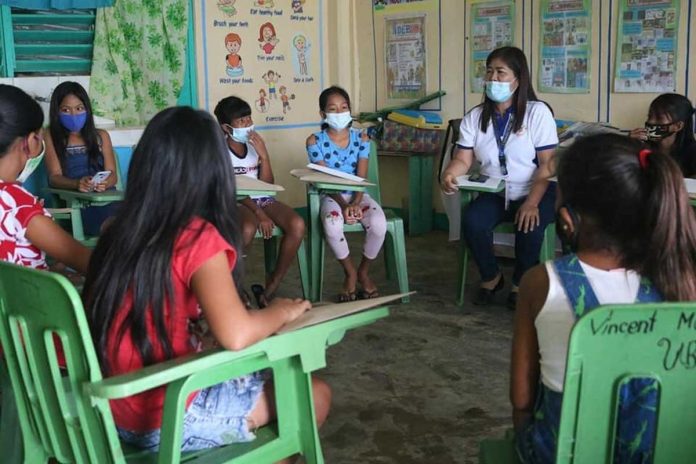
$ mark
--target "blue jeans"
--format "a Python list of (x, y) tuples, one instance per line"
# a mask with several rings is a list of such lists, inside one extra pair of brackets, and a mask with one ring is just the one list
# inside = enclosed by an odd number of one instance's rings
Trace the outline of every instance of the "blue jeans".
[[(254, 441), (255, 435), (249, 428), (248, 416), (256, 405), (263, 391), (264, 379), (269, 376), (263, 371), (230, 380), (199, 391), (185, 413), (181, 451), (191, 451), (222, 446), (232, 443)], [(129, 431), (118, 427), (119, 437), (127, 443), (152, 451), (158, 451), (160, 440), (160, 429), (144, 432)]]
[[(478, 268), (482, 281), (489, 281), (495, 278), (500, 272), (493, 250), (493, 232), (495, 227), (502, 222), (513, 222), (517, 211), (527, 197), (510, 202), (506, 211), (504, 197), (493, 193), (481, 193), (468, 207), (464, 212), (462, 218), (462, 235)], [(539, 212), (540, 225), (528, 233), (515, 231), (515, 266), (513, 276), (513, 284), (518, 285), (524, 273), (538, 263), (546, 226), (555, 220), (555, 202), (556, 190), (554, 184), (550, 184), (538, 206)]]

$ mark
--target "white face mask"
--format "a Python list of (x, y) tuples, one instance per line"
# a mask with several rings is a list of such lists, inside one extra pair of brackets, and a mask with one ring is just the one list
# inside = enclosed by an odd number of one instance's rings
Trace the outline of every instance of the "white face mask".
[(335, 130), (340, 130), (344, 129), (349, 126), (352, 121), (352, 117), (349, 111), (338, 113), (326, 113), (324, 121), (330, 127)]
[(28, 159), (23, 169), (17, 177), (17, 181), (21, 183), (25, 182), (41, 163), (45, 153), (45, 143), (42, 139), (42, 149), (40, 153), (36, 156)]
[(230, 136), (234, 141), (241, 143), (247, 143), (249, 136), (250, 132), (254, 131), (254, 125), (248, 126), (250, 127), (233, 128)]

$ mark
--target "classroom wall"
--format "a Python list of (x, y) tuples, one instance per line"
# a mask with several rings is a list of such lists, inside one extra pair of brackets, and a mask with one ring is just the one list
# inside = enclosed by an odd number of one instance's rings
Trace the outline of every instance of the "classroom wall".
[[(592, 0), (591, 79), (590, 93), (581, 94), (562, 94), (540, 93), (539, 97), (551, 104), (557, 118), (564, 119), (607, 122), (618, 127), (631, 128), (641, 126), (646, 118), (648, 105), (659, 94), (647, 93), (613, 93), (613, 78), (616, 59), (616, 36), (620, 0)], [(442, 100), (440, 115), (445, 120), (462, 117), (465, 111), (481, 102), (481, 94), (469, 92), (469, 54), (467, 32), (470, 22), (471, 10), (474, 0), (440, 0), (440, 18), (442, 57), (440, 65), (441, 88), (448, 93)], [(354, 97), (359, 111), (372, 111), (387, 104), (382, 95), (385, 81), (380, 60), (383, 60), (384, 34), (378, 33), (380, 26), (373, 23), (373, 2), (369, 0), (353, 0), (356, 9), (355, 14), (363, 20), (355, 23), (355, 33), (361, 39), (358, 51), (358, 95)], [(696, 100), (696, 0), (682, 0), (680, 3), (676, 92), (687, 95), (692, 101)], [(530, 62), (533, 84), (537, 87), (537, 71), (539, 55), (539, 0), (516, 0), (515, 44), (524, 50)], [(381, 171), (392, 175), (382, 175), (383, 196), (386, 204), (398, 207), (405, 204), (403, 180), (407, 178), (405, 163), (398, 159), (380, 160)], [(434, 185), (434, 206), (437, 212), (443, 212), (438, 187)], [(437, 45), (430, 40), (427, 51), (432, 52)], [(429, 85), (428, 91), (438, 90)]]

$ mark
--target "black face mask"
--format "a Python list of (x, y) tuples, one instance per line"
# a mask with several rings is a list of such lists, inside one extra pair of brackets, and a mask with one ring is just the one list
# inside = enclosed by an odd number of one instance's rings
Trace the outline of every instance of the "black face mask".
[(646, 121), (645, 126), (648, 140), (654, 141), (658, 141), (667, 137), (674, 133), (668, 129), (672, 123), (666, 124), (650, 124)]
[[(563, 204), (556, 212), (556, 218), (555, 222), (556, 232), (561, 241), (562, 249), (562, 254), (564, 255), (577, 252), (578, 246), (578, 234), (580, 223), (580, 218), (568, 204)], [(568, 235), (568, 232), (562, 228), (562, 224), (559, 212), (561, 208), (565, 208), (568, 212), (573, 226), (573, 233)]]

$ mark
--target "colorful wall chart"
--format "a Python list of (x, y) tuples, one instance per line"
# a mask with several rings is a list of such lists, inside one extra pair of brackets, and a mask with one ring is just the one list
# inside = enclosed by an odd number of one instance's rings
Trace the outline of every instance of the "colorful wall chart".
[(411, 17), (385, 18), (385, 59), (386, 67), (387, 99), (416, 99), (426, 95), (426, 78), (425, 14)]
[(267, 128), (303, 125), (315, 125), (319, 117), (316, 105), (316, 100), (323, 87), (323, 65), (321, 35), (321, 0), (204, 0), (201, 7), (202, 35), (202, 46), (197, 52), (203, 54), (204, 92), (205, 107), (211, 112), (220, 99), (232, 95), (245, 99), (251, 106), (255, 125), (261, 128)]
[(514, 3), (510, 1), (473, 4), (471, 8), (470, 41), (470, 74), (471, 92), (482, 92), (486, 69), (485, 65), (487, 56), (495, 49), (504, 46), (513, 45), (514, 37), (514, 18), (515, 10)]
[(616, 68), (614, 87), (614, 92), (674, 92), (676, 87), (676, 60), (678, 29), (677, 13), (679, 5), (676, 0), (621, 0), (618, 33), (619, 31)]
[(542, 92), (559, 93), (588, 93), (590, 88), (590, 41), (591, 33), (590, 0), (541, 0), (541, 34), (538, 90)]

